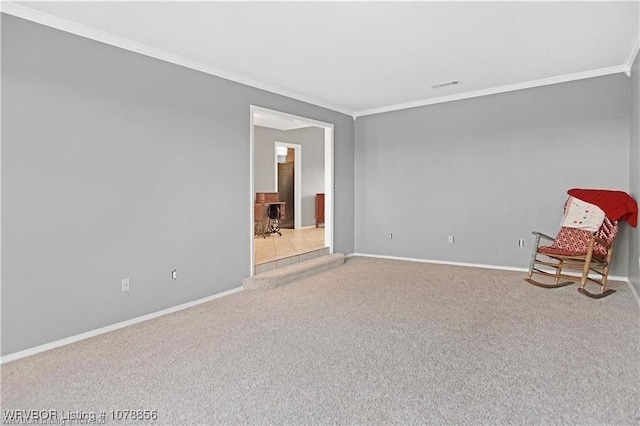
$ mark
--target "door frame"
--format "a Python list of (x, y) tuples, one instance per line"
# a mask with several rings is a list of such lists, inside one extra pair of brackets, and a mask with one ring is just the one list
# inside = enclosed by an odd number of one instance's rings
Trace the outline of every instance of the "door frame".
[(305, 117), (295, 115), (254, 105), (250, 105), (250, 121), (249, 162), (250, 166), (249, 175), (249, 221), (248, 225), (250, 246), (249, 259), (249, 276), (254, 276), (254, 208), (255, 200), (254, 177), (254, 112), (261, 112), (278, 115), (284, 118), (299, 120), (324, 129), (324, 139), (325, 147), (324, 152), (325, 160), (324, 175), (325, 207), (325, 216), (324, 239), (325, 247), (329, 247), (329, 252), (334, 253), (334, 149), (334, 124), (320, 121)]
[(302, 160), (301, 162), (302, 154), (302, 145), (298, 144), (275, 141), (274, 146), (275, 147), (274, 154), (274, 170), (275, 168), (274, 192), (278, 192), (278, 162), (277, 147), (282, 146), (288, 148), (294, 149), (294, 162), (295, 160), (294, 169), (294, 229), (301, 229), (302, 203), (301, 204), (302, 185)]

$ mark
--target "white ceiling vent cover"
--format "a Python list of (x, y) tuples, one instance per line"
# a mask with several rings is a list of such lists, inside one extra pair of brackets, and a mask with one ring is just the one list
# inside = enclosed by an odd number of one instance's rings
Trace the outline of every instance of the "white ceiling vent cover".
[(459, 85), (462, 83), (458, 80), (454, 80), (456, 81), (450, 81), (437, 84), (431, 87), (434, 89), (436, 89), (449, 86)]

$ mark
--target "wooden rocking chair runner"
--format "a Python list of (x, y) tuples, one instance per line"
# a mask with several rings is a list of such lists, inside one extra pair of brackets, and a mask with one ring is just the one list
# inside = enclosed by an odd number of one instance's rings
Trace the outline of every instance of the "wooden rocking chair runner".
[[(608, 276), (613, 250), (613, 243), (618, 231), (618, 223), (606, 218), (598, 232), (593, 233), (583, 230), (563, 228), (555, 239), (540, 232), (533, 232), (536, 238), (533, 252), (526, 281), (531, 284), (545, 288), (557, 288), (566, 286), (576, 282), (580, 283), (579, 292), (589, 297), (599, 299), (612, 294), (616, 291), (606, 288)], [(557, 247), (563, 244), (555, 244), (560, 240), (568, 238), (573, 242), (584, 243), (573, 245), (584, 247), (586, 242), (586, 250), (569, 250)], [(589, 281), (600, 285), (600, 293), (592, 293), (585, 288)], [(550, 246), (540, 246), (541, 239), (549, 240), (555, 243)], [(535, 280), (532, 276), (543, 277), (545, 281), (550, 281), (553, 283), (547, 283)], [(579, 272), (575, 274), (562, 273), (567, 270)], [(553, 272), (541, 269), (545, 267)]]

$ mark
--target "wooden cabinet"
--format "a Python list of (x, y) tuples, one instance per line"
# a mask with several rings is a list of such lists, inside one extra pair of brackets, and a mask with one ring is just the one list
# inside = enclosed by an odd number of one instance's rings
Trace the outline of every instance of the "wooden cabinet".
[(315, 208), (316, 228), (321, 224), (324, 224), (324, 210), (325, 212), (324, 205), (324, 193), (317, 193), (316, 196)]

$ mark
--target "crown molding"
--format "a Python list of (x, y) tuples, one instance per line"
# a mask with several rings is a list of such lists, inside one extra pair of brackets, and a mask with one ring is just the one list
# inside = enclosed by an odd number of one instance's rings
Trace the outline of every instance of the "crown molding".
[(631, 69), (640, 49), (640, 37), (638, 37), (634, 42), (630, 50), (625, 63), (625, 74), (630, 77), (631, 73)]
[(326, 103), (276, 86), (271, 85), (194, 60), (86, 26), (9, 1), (0, 1), (0, 11), (7, 14), (120, 48), (231, 81), (324, 108), (353, 117), (354, 121), (359, 117), (405, 109), (479, 97), (525, 89), (620, 73), (626, 73), (629, 77), (631, 68), (640, 48), (640, 39), (636, 39), (628, 55), (626, 63), (622, 65), (519, 83), (440, 97), (420, 100), (358, 111), (354, 111), (344, 107)]
[(9, 1), (0, 1), (0, 12), (53, 28), (110, 45), (133, 52), (198, 71), (238, 83), (314, 105), (347, 115), (352, 116), (354, 111), (340, 106), (329, 104), (283, 88), (263, 83), (229, 71), (225, 70), (160, 49), (156, 48), (102, 31), (83, 25)]
[(467, 92), (446, 96), (426, 99), (405, 103), (370, 109), (355, 112), (353, 117), (358, 117), (400, 110), (430, 105), (485, 96), (543, 86), (608, 75), (626, 72), (626, 65), (620, 65), (611, 67), (553, 77), (491, 88)]

